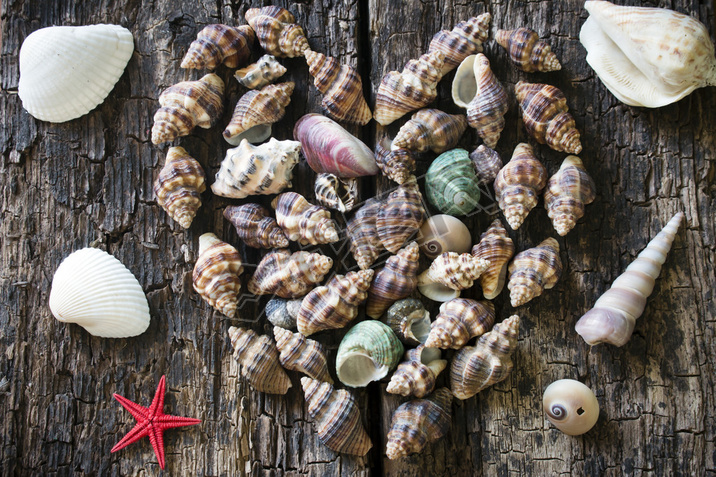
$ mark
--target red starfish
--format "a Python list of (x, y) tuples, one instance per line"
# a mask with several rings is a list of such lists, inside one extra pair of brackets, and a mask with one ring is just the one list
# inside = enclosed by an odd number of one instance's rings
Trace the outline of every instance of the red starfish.
[(202, 420), (163, 414), (165, 387), (165, 376), (162, 376), (150, 407), (146, 408), (135, 403), (122, 396), (115, 393), (114, 398), (118, 400), (123, 407), (131, 413), (137, 422), (134, 428), (119, 442), (110, 450), (113, 453), (139, 440), (145, 436), (148, 436), (159, 462), (161, 469), (165, 469), (165, 461), (163, 433), (167, 429), (199, 424)]

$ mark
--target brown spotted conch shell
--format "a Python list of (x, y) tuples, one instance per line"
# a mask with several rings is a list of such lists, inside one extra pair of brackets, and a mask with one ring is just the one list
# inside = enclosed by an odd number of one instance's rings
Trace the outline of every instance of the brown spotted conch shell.
[(439, 358), (441, 357), (441, 351), (436, 348), (429, 348), (421, 345), (416, 348), (410, 350), (405, 353), (405, 361), (399, 364), (386, 388), (388, 393), (421, 398), (428, 394), (434, 390), (437, 376), (444, 370), (447, 365), (447, 361)]
[(299, 25), (295, 24), (295, 17), (286, 9), (275, 6), (268, 6), (261, 8), (251, 8), (246, 11), (245, 18), (248, 23), (255, 32), (261, 46), (266, 52), (277, 57), (295, 57), (302, 56), (309, 46), (303, 30)]
[(496, 298), (501, 292), (505, 284), (508, 264), (515, 251), (515, 246), (499, 219), (495, 219), (485, 233), (481, 235), (480, 242), (473, 247), (472, 252), (473, 256), (487, 260), (489, 263), (488, 267), (480, 276), (480, 282), (484, 297), (489, 300)]
[(346, 212), (352, 210), (358, 200), (358, 182), (357, 178), (349, 178), (343, 179), (328, 173), (321, 173), (316, 176), (314, 187), (316, 201), (322, 206), (336, 210), (340, 212)]
[(265, 335), (258, 336), (253, 330), (234, 327), (229, 327), (229, 335), (234, 352), (234, 357), (241, 366), (241, 375), (246, 378), (254, 389), (270, 394), (286, 394), (291, 385), (290, 379), (279, 363), (279, 355), (275, 344), (269, 336)]
[(339, 238), (336, 224), (331, 218), (329, 211), (319, 206), (312, 205), (300, 194), (293, 192), (286, 192), (277, 196), (271, 203), (276, 212), (276, 220), (286, 234), (289, 240), (296, 241), (304, 245), (312, 244), (312, 245), (336, 242)]
[(409, 180), (391, 192), (380, 207), (376, 219), (376, 232), (383, 246), (392, 253), (397, 253), (406, 241), (418, 231), (425, 219), (422, 195), (419, 190), (416, 178), (412, 175)]
[(378, 270), (368, 291), (368, 299), (366, 305), (366, 314), (373, 318), (379, 318), (392, 304), (401, 299), (408, 297), (414, 290), (417, 284), (417, 272), (419, 256), (419, 250), (416, 242), (412, 242), (387, 260), (384, 267)]
[(233, 27), (221, 24), (211, 24), (203, 28), (198, 34), (196, 40), (192, 42), (181, 63), (181, 68), (214, 70), (219, 65), (223, 63), (227, 68), (236, 68), (246, 63), (251, 55), (251, 47), (255, 39), (254, 31), (247, 25)]
[(456, 146), (467, 126), (467, 121), (464, 115), (452, 115), (436, 109), (423, 109), (412, 115), (411, 119), (402, 126), (392, 142), (391, 149), (406, 149), (416, 152), (424, 152), (431, 150), (436, 153), (441, 153)]
[(510, 299), (513, 307), (518, 307), (541, 295), (544, 290), (553, 288), (561, 276), (562, 265), (559, 255), (559, 245), (554, 238), (548, 238), (537, 246), (518, 253), (508, 267), (509, 275), (508, 289), (510, 290)]
[(498, 44), (507, 50), (510, 58), (519, 68), (526, 72), (547, 72), (556, 71), (561, 69), (561, 65), (559, 61), (549, 45), (538, 37), (537, 33), (526, 28), (520, 28), (513, 30), (498, 30), (495, 35), (495, 39)]
[(377, 164), (384, 176), (400, 184), (405, 183), (414, 173), (416, 169), (416, 164), (411, 150), (401, 148), (391, 149), (390, 142), (386, 138), (377, 144), (375, 154)]
[(568, 156), (563, 162), (558, 172), (549, 179), (544, 195), (545, 207), (556, 231), (560, 236), (564, 236), (576, 225), (576, 221), (584, 215), (584, 207), (595, 200), (595, 183), (586, 170), (580, 158), (576, 156)]
[(494, 189), (499, 206), (511, 228), (515, 230), (520, 227), (529, 213), (537, 204), (539, 195), (547, 184), (547, 171), (534, 154), (531, 146), (525, 143), (521, 143), (516, 146), (511, 159), (500, 171), (494, 181)]
[(265, 208), (260, 205), (251, 203), (238, 206), (233, 205), (226, 208), (223, 214), (225, 218), (231, 222), (234, 226), (238, 235), (248, 246), (256, 248), (281, 248), (288, 247), (289, 242), (283, 231)]
[(213, 233), (206, 233), (199, 237), (199, 254), (193, 270), (193, 287), (200, 296), (214, 308), (230, 318), (235, 317), (241, 283), (239, 276), (243, 270), (241, 258), (238, 251), (232, 246), (220, 240)]
[(347, 223), (347, 231), (350, 241), (350, 247), (352, 254), (360, 269), (368, 269), (375, 261), (383, 248), (384, 248), (377, 233), (376, 224), (378, 213), (383, 204), (382, 202), (375, 198), (370, 198), (357, 210), (352, 218)]
[(154, 184), (154, 190), (157, 202), (168, 214), (184, 228), (189, 228), (197, 211), (201, 206), (201, 199), (200, 195), (206, 189), (204, 172), (200, 164), (181, 147), (172, 147), (168, 150), (165, 163)]
[(271, 136), (272, 125), (282, 119), (285, 113), (285, 108), (289, 103), (295, 86), (293, 82), (287, 82), (274, 85), (269, 85), (259, 90), (249, 91), (240, 98), (236, 105), (230, 121), (223, 133), (225, 140), (232, 145), (239, 145), (244, 138), (253, 144), (262, 142)]
[(277, 348), (279, 352), (279, 359), (282, 366), (286, 369), (302, 372), (312, 378), (321, 381), (333, 384), (333, 381), (328, 371), (328, 367), (324, 349), (322, 345), (316, 341), (307, 338), (300, 333), (294, 333), (278, 326), (274, 326), (273, 330)]
[(488, 268), (489, 264), (487, 260), (474, 256), (469, 253), (459, 254), (455, 252), (445, 252), (437, 257), (432, 263), (429, 268), (418, 277), (418, 288), (423, 295), (433, 300), (443, 302), (448, 301), (459, 296), (461, 291), (473, 286), (473, 282)]
[(440, 76), (442, 77), (455, 68), (468, 56), (482, 51), (482, 44), (487, 40), (489, 32), (489, 25), (491, 21), (491, 13), (484, 13), (480, 15), (458, 23), (452, 30), (442, 30), (434, 35), (429, 46), (429, 52), (434, 51), (440, 51), (445, 55), (445, 59)]
[(478, 301), (462, 298), (456, 298), (442, 304), (439, 313), (431, 325), (431, 331), (425, 343), (425, 347), (445, 349), (460, 349), (472, 338), (480, 336), (489, 330), (495, 322), (495, 314), (494, 305), (488, 301)]
[(320, 283), (333, 265), (333, 259), (318, 253), (312, 253), (301, 251), (293, 253), (286, 249), (279, 249), (266, 254), (257, 267), (247, 286), (249, 292), (255, 295), (273, 294), (283, 298), (295, 298), (302, 297)]

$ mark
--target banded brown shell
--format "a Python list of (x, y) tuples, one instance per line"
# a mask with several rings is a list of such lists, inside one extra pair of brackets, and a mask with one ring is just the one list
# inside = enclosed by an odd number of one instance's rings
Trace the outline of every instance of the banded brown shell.
[(342, 179), (332, 174), (326, 173), (322, 173), (317, 175), (314, 186), (315, 197), (317, 202), (323, 206), (342, 212), (346, 212), (352, 210), (358, 199), (358, 182), (357, 178), (350, 178)]
[(483, 144), (477, 147), (469, 156), (474, 166), (480, 183), (483, 184), (493, 183), (496, 177), (503, 165), (502, 161), (498, 153), (494, 150), (488, 147)]
[(407, 297), (413, 292), (417, 284), (417, 273), (419, 254), (417, 243), (412, 242), (395, 255), (388, 258), (384, 267), (377, 272), (368, 291), (368, 299), (366, 305), (366, 314), (373, 318), (378, 318), (396, 301)]
[(461, 349), (470, 339), (482, 335), (490, 329), (495, 321), (495, 314), (494, 305), (488, 301), (478, 301), (462, 298), (456, 298), (442, 304), (438, 315), (431, 325), (431, 331), (425, 344), (429, 348), (452, 349)]
[(260, 8), (249, 8), (245, 14), (245, 19), (254, 31), (261, 46), (266, 52), (277, 57), (295, 57), (302, 56), (309, 46), (303, 30), (299, 25), (295, 24), (295, 17), (286, 9), (275, 6), (267, 6)]
[(452, 115), (437, 109), (423, 109), (413, 114), (410, 120), (403, 125), (393, 140), (391, 148), (401, 148), (416, 152), (424, 152), (431, 150), (438, 154), (454, 148), (467, 127), (467, 121), (464, 115)]
[(243, 95), (239, 100), (236, 105), (230, 121), (223, 133), (224, 138), (229, 144), (236, 145), (240, 144), (243, 139), (247, 139), (251, 143), (259, 143), (265, 140), (271, 135), (272, 125), (282, 119), (285, 113), (285, 108), (290, 102), (295, 85), (292, 81), (273, 85), (269, 85), (259, 90), (252, 90)]
[(406, 345), (415, 346), (425, 342), (430, 332), (430, 314), (425, 308), (423, 304), (420, 300), (412, 298), (407, 298), (398, 301), (391, 305), (381, 320), (391, 328), (401, 342)]
[(519, 228), (529, 213), (537, 204), (539, 195), (545, 187), (547, 182), (547, 171), (534, 154), (531, 147), (525, 143), (521, 143), (516, 146), (511, 159), (500, 171), (495, 179), (494, 188), (498, 204), (511, 228), (515, 230)]
[(508, 267), (509, 275), (508, 286), (512, 307), (520, 306), (541, 295), (544, 289), (552, 289), (561, 276), (562, 264), (559, 255), (559, 245), (554, 238), (548, 238), (535, 247), (528, 249), (517, 254)]
[(277, 196), (271, 203), (276, 212), (276, 219), (279, 225), (285, 232), (289, 240), (296, 241), (304, 245), (310, 244), (315, 245), (336, 242), (339, 238), (335, 222), (331, 219), (330, 212), (322, 207), (310, 204), (302, 195), (294, 192), (285, 192)]
[(495, 219), (485, 233), (480, 236), (480, 242), (472, 248), (472, 255), (486, 260), (489, 262), (488, 268), (480, 275), (480, 282), (484, 297), (490, 301), (500, 294), (505, 284), (508, 264), (515, 251), (514, 243), (508, 235), (506, 230), (499, 219)]
[(520, 28), (513, 30), (498, 30), (495, 35), (495, 39), (498, 44), (507, 50), (510, 58), (519, 68), (526, 72), (546, 72), (557, 71), (561, 69), (561, 65), (559, 61), (549, 45), (544, 41), (539, 39), (539, 35), (535, 32), (526, 28)]
[(441, 51), (445, 56), (445, 60), (441, 72), (441, 78), (455, 68), (468, 56), (482, 51), (482, 44), (487, 40), (489, 33), (489, 25), (491, 21), (491, 13), (484, 13), (480, 15), (458, 23), (452, 30), (442, 30), (435, 34), (430, 43), (428, 51)]
[(397, 253), (406, 241), (418, 231), (425, 219), (425, 211), (422, 198), (415, 177), (411, 176), (409, 180), (392, 191), (379, 209), (376, 219), (376, 232), (383, 246), (392, 253)]
[(429, 268), (418, 277), (418, 288), (423, 295), (433, 300), (443, 302), (457, 298), (462, 290), (472, 287), (474, 281), (489, 267), (489, 262), (479, 257), (475, 257), (468, 253), (460, 254), (453, 252), (445, 252), (437, 257), (432, 263)]
[(158, 203), (169, 215), (173, 219), (186, 229), (190, 226), (196, 213), (201, 206), (201, 199), (200, 195), (206, 189), (204, 172), (200, 164), (181, 147), (172, 147), (168, 150), (165, 163), (154, 184), (154, 192)]
[(238, 206), (229, 206), (225, 209), (223, 214), (225, 218), (231, 222), (234, 226), (238, 235), (244, 242), (248, 246), (256, 248), (281, 248), (288, 247), (289, 242), (283, 231), (269, 214), (269, 211), (260, 205), (251, 203)]
[(586, 170), (580, 158), (576, 156), (568, 156), (563, 162), (558, 172), (549, 179), (544, 195), (545, 207), (556, 231), (560, 236), (564, 236), (575, 226), (577, 221), (584, 215), (584, 207), (594, 201), (596, 195), (595, 191), (596, 186), (593, 180)]
[(230, 318), (235, 317), (241, 283), (239, 276), (243, 271), (241, 256), (237, 250), (227, 243), (220, 240), (213, 233), (206, 233), (199, 237), (199, 255), (195, 264), (192, 277), (194, 290), (214, 308)]
[(376, 225), (377, 215), (383, 203), (374, 197), (366, 201), (356, 212), (352, 218), (347, 222), (347, 231), (350, 241), (350, 248), (354, 258), (361, 269), (368, 269), (374, 263), (383, 247), (377, 232)]
[(286, 394), (291, 385), (290, 379), (279, 363), (279, 355), (276, 346), (271, 338), (265, 334), (260, 336), (250, 329), (229, 327), (229, 335), (234, 352), (234, 358), (241, 364), (241, 375), (249, 381), (250, 385), (258, 391), (270, 394)]
[(444, 370), (447, 365), (447, 361), (439, 358), (442, 356), (440, 350), (436, 348), (429, 348), (421, 345), (416, 348), (410, 350), (405, 353), (405, 361), (399, 364), (386, 388), (388, 393), (421, 398), (433, 391), (435, 387), (437, 376)]
[(254, 31), (248, 26), (244, 25), (237, 27), (233, 27), (221, 24), (209, 24), (198, 33), (196, 40), (192, 42), (181, 63), (181, 68), (194, 69), (204, 69), (213, 70), (222, 63), (229, 68), (237, 68), (247, 62), (251, 55), (251, 47), (255, 39)]
[(263, 56), (256, 62), (244, 68), (240, 69), (235, 72), (234, 76), (239, 83), (248, 89), (259, 89), (272, 83), (286, 73), (287, 69), (277, 61), (275, 57), (267, 54)]
[(383, 144), (388, 141), (382, 141), (377, 144), (375, 155), (377, 164), (384, 176), (400, 184), (405, 183), (416, 170), (416, 165), (415, 160), (412, 154), (408, 149), (398, 148), (394, 150), (390, 149), (390, 144)]
[(293, 333), (286, 329), (274, 325), (273, 330), (277, 348), (279, 352), (279, 359), (282, 366), (286, 369), (301, 372), (314, 379), (332, 384), (333, 381), (328, 371), (327, 360), (325, 354), (325, 350), (321, 344), (314, 340), (308, 339), (300, 333)]
[(301, 251), (293, 253), (286, 249), (279, 249), (269, 253), (262, 258), (247, 286), (250, 293), (257, 295), (273, 294), (283, 298), (295, 298), (302, 297), (321, 282), (333, 265), (333, 259), (318, 253), (312, 253)]

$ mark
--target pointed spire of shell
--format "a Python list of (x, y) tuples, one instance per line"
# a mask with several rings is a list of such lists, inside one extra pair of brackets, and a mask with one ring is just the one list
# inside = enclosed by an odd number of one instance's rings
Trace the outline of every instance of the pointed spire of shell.
[(485, 233), (480, 236), (480, 242), (472, 248), (472, 254), (476, 257), (487, 260), (489, 264), (488, 268), (480, 275), (480, 282), (484, 297), (490, 301), (499, 295), (505, 285), (508, 264), (515, 251), (515, 246), (499, 219), (495, 219)]
[(391, 256), (386, 262), (385, 266), (377, 272), (368, 292), (368, 299), (366, 305), (366, 314), (373, 318), (379, 318), (395, 301), (408, 297), (414, 290), (417, 284), (417, 272), (419, 256), (419, 249), (416, 242), (412, 242), (399, 251), (397, 255)]
[(529, 213), (537, 204), (539, 195), (545, 187), (547, 182), (547, 171), (534, 154), (531, 147), (525, 143), (521, 143), (516, 146), (511, 159), (500, 171), (495, 179), (494, 188), (498, 203), (510, 227), (514, 230), (519, 228)]
[(472, 338), (480, 336), (489, 330), (495, 322), (495, 314), (494, 305), (488, 301), (478, 301), (462, 298), (455, 298), (441, 305), (440, 312), (431, 325), (431, 331), (425, 344), (428, 347), (444, 349), (460, 349)]
[(181, 63), (181, 68), (214, 70), (219, 65), (223, 63), (229, 68), (236, 68), (247, 62), (251, 55), (251, 48), (255, 39), (254, 31), (247, 25), (233, 27), (221, 24), (211, 24), (203, 28), (198, 34), (196, 40), (192, 42)]
[(230, 121), (223, 133), (224, 138), (229, 144), (236, 145), (240, 144), (243, 139), (247, 139), (251, 143), (260, 143), (271, 135), (271, 125), (282, 119), (285, 114), (285, 108), (290, 102), (295, 85), (292, 81), (273, 85), (269, 85), (259, 90), (252, 90), (243, 95), (239, 100), (236, 105)]
[(559, 245), (554, 238), (548, 238), (535, 247), (523, 251), (516, 255), (508, 267), (509, 275), (508, 287), (512, 306), (517, 307), (522, 305), (541, 295), (543, 290), (552, 288), (560, 278), (562, 270), (562, 265), (559, 255)]
[(402, 126), (393, 141), (391, 148), (401, 148), (420, 153), (430, 150), (436, 153), (442, 153), (456, 146), (467, 127), (467, 121), (465, 115), (452, 115), (437, 109), (422, 109), (412, 115), (411, 119)]
[(266, 52), (277, 57), (295, 57), (302, 56), (309, 46), (303, 30), (299, 25), (295, 24), (295, 17), (286, 9), (275, 6), (268, 6), (261, 8), (251, 8), (246, 11), (245, 18), (248, 23), (255, 32), (261, 46)]
[[(375, 155), (377, 164), (384, 176), (400, 184), (404, 184), (416, 170), (416, 162), (410, 150), (401, 148), (391, 149), (388, 141), (382, 141), (377, 144)], [(388, 144), (383, 143), (388, 142)]]
[(261, 57), (257, 62), (236, 71), (233, 75), (241, 85), (248, 89), (259, 89), (272, 83), (286, 73), (287, 69), (277, 61), (275, 57), (267, 54)]
[(437, 376), (444, 370), (447, 365), (447, 361), (440, 358), (441, 354), (440, 350), (433, 348), (428, 348), (423, 345), (421, 345), (416, 348), (405, 352), (405, 361), (399, 364), (386, 388), (388, 393), (421, 398), (428, 394), (434, 390)]
[(422, 195), (419, 190), (416, 178), (412, 175), (409, 180), (390, 193), (379, 210), (376, 220), (376, 228), (377, 234), (383, 246), (392, 253), (397, 253), (406, 241), (418, 231), (425, 219), (425, 211), (423, 204)]
[(377, 232), (376, 223), (378, 213), (383, 204), (377, 198), (371, 198), (364, 202), (351, 219), (347, 223), (347, 231), (350, 241), (350, 248), (354, 258), (361, 269), (368, 269), (374, 263), (383, 247)]
[(279, 249), (269, 253), (262, 258), (247, 286), (249, 292), (255, 295), (273, 294), (283, 298), (295, 298), (302, 297), (321, 282), (333, 265), (333, 259), (318, 253), (312, 253), (301, 251), (293, 253), (286, 249)]
[(271, 203), (276, 212), (276, 220), (291, 241), (297, 241), (303, 245), (315, 245), (336, 242), (339, 238), (336, 224), (331, 218), (329, 211), (319, 206), (312, 205), (300, 194), (293, 192), (286, 192), (277, 196)]
[(186, 229), (190, 226), (196, 213), (201, 206), (201, 199), (200, 195), (206, 189), (204, 172), (200, 164), (181, 147), (172, 147), (168, 150), (165, 163), (154, 184), (154, 192), (158, 203), (169, 215), (173, 219)]
[(233, 205), (226, 208), (223, 214), (225, 218), (231, 222), (234, 226), (238, 235), (248, 246), (256, 248), (281, 248), (288, 247), (289, 242), (283, 231), (269, 214), (268, 210), (258, 204), (250, 203), (238, 206)]
[(458, 23), (451, 31), (447, 30), (442, 30), (435, 34), (432, 39), (429, 46), (429, 52), (436, 51), (440, 51), (445, 55), (445, 59), (440, 76), (442, 77), (455, 68), (468, 56), (482, 51), (482, 44), (487, 40), (489, 33), (489, 27), (491, 20), (491, 14), (487, 12), (480, 15)]
[(584, 215), (584, 207), (594, 201), (596, 195), (595, 191), (596, 186), (593, 180), (586, 170), (580, 158), (576, 156), (568, 156), (563, 162), (558, 172), (549, 179), (544, 195), (546, 209), (555, 229), (560, 236), (564, 236), (575, 226), (577, 221)]
[(279, 358), (281, 364), (284, 368), (295, 371), (301, 372), (314, 379), (332, 384), (333, 381), (329, 374), (325, 350), (319, 342), (307, 338), (300, 333), (295, 333), (275, 325), (273, 330), (277, 348), (280, 353)]
[(544, 41), (539, 39), (538, 33), (526, 28), (519, 28), (514, 30), (498, 30), (495, 35), (495, 39), (498, 44), (507, 50), (510, 58), (519, 68), (526, 72), (546, 72), (557, 71), (561, 69), (561, 65), (559, 61), (549, 45)]
[(238, 251), (227, 243), (220, 240), (213, 233), (205, 233), (199, 239), (199, 254), (193, 270), (192, 280), (195, 291), (214, 308), (230, 318), (235, 317), (241, 283), (239, 276), (243, 271), (241, 257)]
[(291, 385), (290, 379), (279, 363), (279, 356), (276, 346), (271, 338), (266, 335), (259, 336), (251, 330), (242, 328), (229, 327), (229, 335), (234, 352), (234, 358), (241, 364), (241, 374), (256, 390), (270, 394), (286, 394)]

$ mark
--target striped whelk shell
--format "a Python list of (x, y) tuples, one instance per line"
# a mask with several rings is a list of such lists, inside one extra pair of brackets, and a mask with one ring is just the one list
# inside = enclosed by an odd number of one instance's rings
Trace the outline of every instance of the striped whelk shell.
[(168, 213), (171, 218), (177, 222), (184, 228), (189, 228), (198, 210), (201, 206), (201, 199), (200, 195), (206, 189), (204, 172), (200, 164), (181, 147), (170, 147), (167, 153), (165, 163), (154, 184), (154, 191), (158, 204)]
[(423, 109), (413, 114), (410, 120), (403, 125), (393, 140), (391, 149), (407, 149), (418, 153), (430, 150), (436, 153), (442, 153), (455, 146), (467, 127), (467, 121), (464, 115), (452, 115), (437, 109)]
[(386, 376), (390, 370), (396, 367), (404, 351), (403, 346), (388, 326), (376, 320), (368, 320), (359, 323), (352, 327), (344, 337), (339, 346), (336, 356), (336, 372), (339, 380), (345, 385), (351, 387), (363, 387)]
[(596, 185), (586, 170), (580, 158), (576, 156), (568, 156), (563, 162), (558, 172), (549, 179), (544, 195), (545, 207), (556, 231), (560, 236), (564, 236), (576, 225), (576, 221), (584, 215), (584, 207), (594, 201)]
[(277, 57), (300, 57), (309, 47), (303, 29), (295, 23), (295, 17), (286, 9), (275, 6), (267, 6), (262, 8), (251, 8), (246, 11), (245, 18), (247, 22), (255, 32), (261, 47), (268, 53)]
[(195, 264), (192, 277), (194, 290), (214, 308), (230, 318), (235, 317), (241, 283), (239, 276), (243, 271), (241, 257), (238, 251), (232, 246), (220, 240), (213, 233), (205, 233), (199, 237), (199, 255)]
[(295, 192), (284, 192), (276, 197), (271, 204), (275, 210), (277, 223), (284, 231), (289, 240), (297, 241), (303, 245), (316, 245), (336, 242), (339, 238), (336, 223), (331, 219), (330, 212), (322, 207), (310, 204), (303, 196)]
[(241, 366), (241, 375), (248, 380), (251, 386), (258, 391), (270, 394), (286, 394), (291, 386), (290, 379), (279, 363), (279, 354), (275, 344), (269, 336), (265, 335), (260, 336), (250, 329), (238, 328), (231, 326), (229, 330), (229, 335), (234, 352), (233, 356)]
[(224, 197), (241, 199), (253, 195), (266, 195), (279, 193), (284, 189), (291, 186), (292, 173), (295, 166), (299, 161), (300, 143), (296, 141), (280, 141), (272, 137), (269, 142), (256, 146), (244, 139), (238, 147), (227, 150), (226, 155), (216, 176), (216, 180), (211, 186), (212, 191), (217, 195)]
[(424, 222), (426, 214), (423, 205), (422, 195), (419, 190), (415, 177), (411, 176), (409, 180), (392, 191), (383, 202), (378, 211), (376, 219), (376, 232), (383, 246), (387, 250), (393, 253), (397, 253), (406, 241), (416, 233)]
[(68, 121), (84, 115), (103, 102), (122, 75), (134, 51), (134, 44), (131, 32), (125, 28), (117, 25), (99, 24), (79, 27), (57, 26), (43, 28), (32, 33), (25, 39), (20, 49), (19, 58), (20, 79), (18, 85), (18, 94), (24, 107), (34, 118), (55, 123)]
[(529, 213), (537, 204), (539, 195), (547, 184), (547, 171), (534, 154), (531, 146), (525, 143), (521, 143), (516, 146), (511, 159), (499, 172), (495, 179), (494, 186), (495, 193), (499, 206), (511, 228), (515, 230), (520, 227)]
[(509, 275), (508, 288), (510, 292), (511, 306), (518, 307), (541, 295), (544, 290), (553, 288), (561, 276), (562, 264), (559, 255), (559, 245), (554, 238), (548, 238), (535, 247), (528, 249), (517, 254), (508, 267)]
[(573, 436), (581, 435), (589, 431), (597, 422), (599, 415), (599, 404), (593, 392), (585, 385), (578, 381), (570, 379), (561, 379), (550, 384), (545, 390), (543, 396), (543, 410), (552, 424), (565, 434)]
[(297, 330), (297, 318), (302, 302), (303, 298), (293, 299), (287, 299), (275, 296), (270, 299), (265, 308), (265, 313), (268, 321), (275, 326), (290, 330)]
[(223, 214), (225, 218), (231, 222), (234, 226), (238, 236), (242, 239), (247, 246), (257, 248), (281, 248), (288, 247), (289, 243), (288, 239), (276, 222), (269, 214), (268, 210), (257, 204), (250, 203), (238, 206), (229, 206), (225, 209)]
[(236, 105), (229, 123), (223, 133), (225, 140), (232, 145), (239, 145), (245, 139), (252, 143), (259, 143), (270, 137), (272, 130), (272, 125), (282, 119), (285, 114), (285, 108), (290, 102), (295, 84), (290, 82), (273, 85), (269, 85), (259, 90), (249, 91), (240, 98)]
[(352, 254), (360, 269), (368, 269), (374, 263), (383, 247), (377, 232), (376, 225), (377, 215), (383, 203), (375, 198), (370, 198), (359, 208), (351, 219), (347, 223), (347, 233), (350, 240), (350, 247)]
[(321, 344), (316, 341), (307, 338), (300, 333), (294, 333), (278, 326), (274, 326), (273, 330), (277, 348), (280, 354), (279, 358), (281, 365), (286, 369), (301, 372), (314, 379), (333, 384), (333, 381), (329, 374), (325, 350)]
[(468, 253), (459, 254), (454, 252), (445, 252), (436, 258), (427, 270), (418, 277), (418, 288), (423, 295), (433, 300), (443, 302), (457, 298), (462, 290), (472, 287), (475, 280), (488, 268), (489, 262), (479, 257), (475, 257)]
[(390, 141), (386, 138), (377, 144), (376, 149), (375, 156), (377, 164), (384, 176), (400, 184), (405, 183), (416, 170), (416, 165), (415, 160), (410, 150), (401, 148), (390, 149)]
[(450, 215), (442, 214), (438, 214), (428, 218), (419, 230), (417, 241), (421, 251), (427, 258), (433, 259), (445, 252), (451, 252), (464, 253), (469, 251), (472, 243), (470, 232), (466, 225), (460, 220)]
[(388, 393), (421, 398), (433, 391), (435, 387), (437, 376), (447, 367), (447, 360), (440, 359), (441, 355), (441, 351), (436, 348), (431, 348), (421, 345), (416, 348), (410, 350), (405, 353), (405, 361), (399, 364), (386, 388)]
[(416, 346), (425, 342), (430, 332), (430, 315), (421, 301), (413, 298), (407, 298), (398, 301), (391, 305), (381, 320), (390, 327), (403, 344), (411, 346)]
[(482, 51), (482, 44), (487, 40), (489, 32), (489, 26), (491, 19), (491, 13), (485, 13), (480, 15), (458, 23), (451, 31), (446, 30), (442, 30), (434, 35), (429, 46), (429, 52), (434, 51), (441, 51), (445, 56), (444, 64), (442, 68), (440, 76), (442, 77), (455, 68), (468, 56)]
[(316, 201), (323, 206), (342, 212), (346, 212), (352, 210), (358, 199), (358, 178), (342, 179), (332, 174), (322, 173), (317, 175), (314, 186)]
[(470, 339), (482, 335), (490, 329), (495, 321), (495, 314), (494, 305), (488, 301), (478, 301), (462, 298), (455, 298), (441, 305), (440, 312), (432, 323), (430, 333), (425, 343), (425, 347), (445, 349), (461, 349)]
[(149, 306), (141, 286), (135, 277), (121, 262), (111, 255), (101, 250), (93, 248), (83, 248), (72, 253), (63, 260), (53, 276), (49, 300), (50, 310), (57, 320), (68, 323), (76, 323), (95, 336), (115, 338), (131, 337), (141, 334), (148, 328), (150, 321)]
[(426, 194), (430, 203), (437, 208), (440, 212), (454, 216), (463, 216), (473, 211), (478, 205), (481, 195), (479, 187), (479, 181), (472, 163), (466, 150), (457, 148), (443, 153), (434, 160), (428, 169), (425, 179)]
[(293, 253), (286, 249), (279, 249), (269, 253), (262, 258), (247, 286), (249, 292), (255, 295), (273, 294), (283, 298), (295, 298), (302, 297), (321, 282), (333, 265), (333, 259), (318, 253), (312, 253), (301, 251)]
[(495, 39), (498, 44), (507, 50), (510, 58), (519, 68), (526, 72), (546, 72), (557, 71), (561, 69), (561, 65), (559, 61), (549, 45), (538, 37), (537, 33), (526, 28), (520, 28), (513, 30), (498, 30), (495, 35)]
[(272, 83), (286, 73), (287, 69), (277, 61), (273, 55), (268, 54), (261, 57), (257, 62), (236, 71), (233, 75), (241, 85), (248, 89), (260, 89)]
[(488, 147), (483, 144), (477, 147), (473, 152), (469, 154), (469, 157), (473, 163), (480, 184), (492, 184), (503, 165), (502, 161), (498, 153), (494, 150)]
[(211, 24), (203, 28), (198, 34), (196, 40), (192, 42), (181, 63), (181, 68), (194, 69), (204, 69), (213, 70), (222, 63), (229, 68), (236, 68), (246, 63), (251, 55), (251, 47), (255, 39), (254, 31), (248, 26), (244, 25), (237, 27), (233, 27), (221, 24)]
[(373, 318), (379, 318), (392, 304), (401, 299), (408, 297), (415, 289), (417, 285), (417, 273), (419, 254), (417, 243), (412, 242), (395, 255), (388, 258), (384, 267), (377, 271), (368, 292), (368, 299), (366, 305), (366, 314)]
[(490, 301), (500, 294), (505, 284), (508, 264), (515, 251), (514, 243), (508, 235), (506, 230), (499, 219), (495, 219), (485, 233), (480, 236), (480, 242), (472, 248), (472, 252), (473, 256), (487, 260), (489, 263), (488, 268), (480, 275), (480, 282), (484, 297)]

